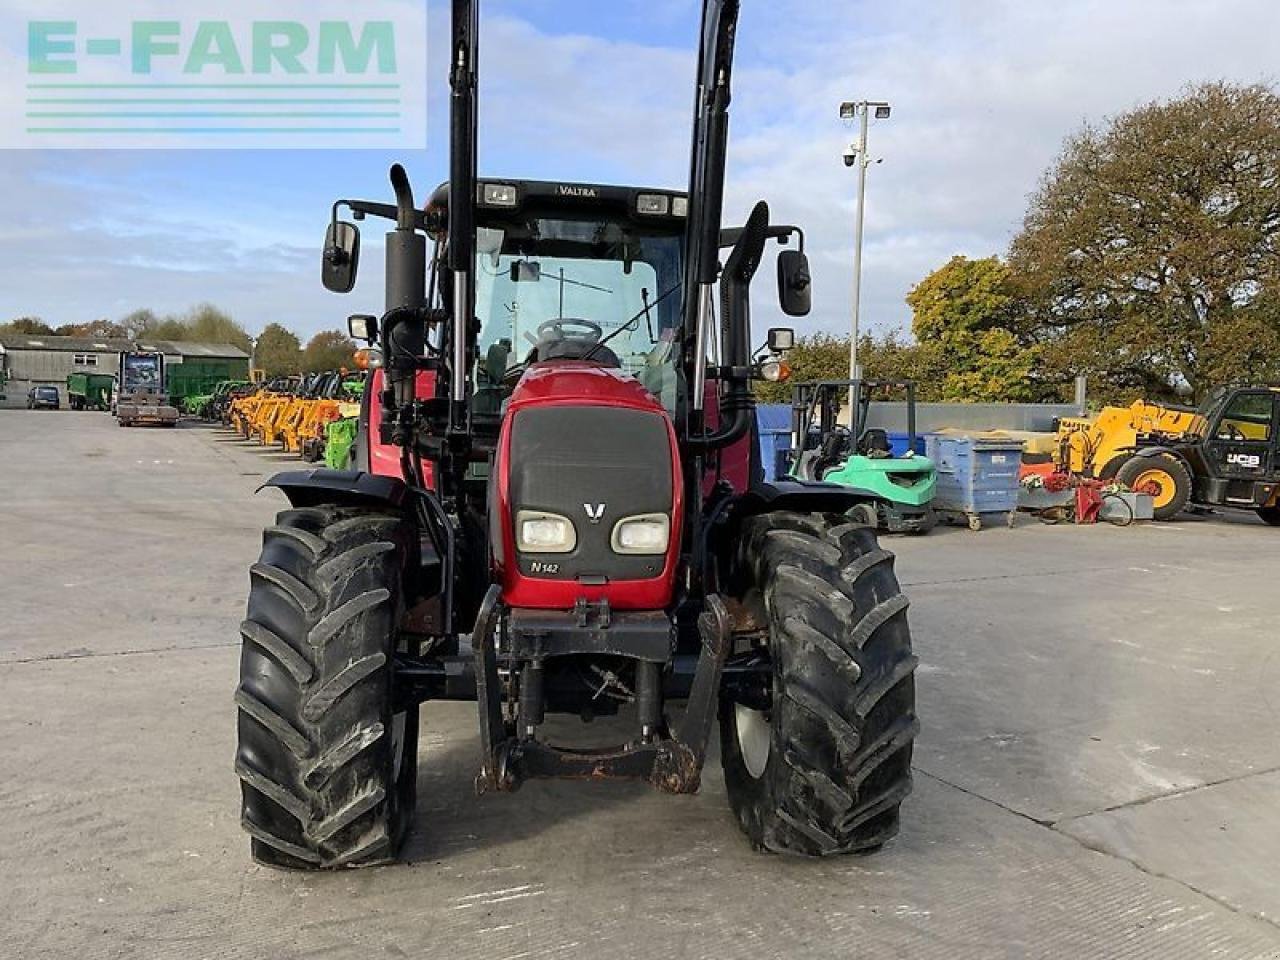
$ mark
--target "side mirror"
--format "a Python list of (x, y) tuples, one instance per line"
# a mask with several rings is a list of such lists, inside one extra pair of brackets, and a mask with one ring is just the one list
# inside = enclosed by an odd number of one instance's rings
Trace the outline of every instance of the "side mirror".
[(768, 333), (768, 347), (771, 353), (778, 354), (791, 350), (795, 344), (795, 337), (794, 330), (790, 328), (769, 328)]
[(355, 285), (359, 258), (360, 238), (359, 230), (353, 223), (334, 220), (327, 229), (322, 260), (322, 283), (327, 290), (337, 293), (349, 293)]
[(806, 254), (798, 250), (785, 250), (780, 252), (777, 257), (778, 289), (780, 307), (786, 315), (796, 317), (809, 315), (811, 305), (811, 278)]
[(356, 314), (348, 317), (348, 328), (350, 336), (354, 339), (372, 343), (378, 338), (378, 325), (377, 318), (371, 315)]

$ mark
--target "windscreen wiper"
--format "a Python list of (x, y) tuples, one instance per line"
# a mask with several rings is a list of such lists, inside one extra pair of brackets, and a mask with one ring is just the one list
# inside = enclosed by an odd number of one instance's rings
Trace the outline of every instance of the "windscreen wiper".
[(584, 362), (588, 360), (601, 348), (605, 346), (608, 342), (621, 333), (634, 327), (641, 317), (647, 317), (651, 308), (655, 307), (673, 293), (682, 288), (683, 284), (676, 284), (663, 293), (655, 300), (650, 303), (646, 298), (645, 306), (621, 326), (594, 344), (580, 359)]

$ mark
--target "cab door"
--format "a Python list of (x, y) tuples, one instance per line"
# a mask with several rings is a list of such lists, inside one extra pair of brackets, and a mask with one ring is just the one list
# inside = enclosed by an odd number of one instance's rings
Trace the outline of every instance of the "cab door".
[(1217, 476), (1230, 480), (1262, 481), (1270, 478), (1277, 465), (1275, 454), (1279, 394), (1269, 390), (1239, 390), (1227, 400), (1211, 431), (1207, 446), (1211, 468)]

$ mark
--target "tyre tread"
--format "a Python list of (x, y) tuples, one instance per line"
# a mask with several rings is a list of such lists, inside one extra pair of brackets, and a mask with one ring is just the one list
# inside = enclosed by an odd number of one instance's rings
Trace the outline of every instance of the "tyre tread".
[(775, 683), (772, 751), (763, 776), (751, 778), (738, 753), (733, 703), (724, 701), (721, 716), (722, 753), (731, 805), (750, 841), (758, 848), (816, 856), (867, 851), (881, 845), (898, 833), (899, 806), (912, 789), (911, 754), (919, 726), (914, 704), (914, 674), (918, 659), (912, 654), (907, 614), (909, 603), (897, 584), (892, 553), (880, 547), (875, 530), (840, 516), (780, 511), (747, 520), (740, 534), (733, 581), (744, 596), (759, 590), (769, 622)]

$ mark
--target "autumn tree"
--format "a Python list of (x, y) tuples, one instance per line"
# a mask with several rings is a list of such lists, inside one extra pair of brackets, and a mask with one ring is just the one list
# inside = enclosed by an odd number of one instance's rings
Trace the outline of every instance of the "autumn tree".
[(299, 373), (302, 367), (302, 358), (301, 345), (298, 337), (278, 323), (269, 323), (258, 338), (253, 354), (254, 363), (257, 368), (264, 370), (267, 376), (273, 376)]
[(186, 334), (183, 338), (200, 342), (232, 344), (249, 354), (252, 349), (253, 341), (245, 329), (228, 314), (209, 303), (204, 303), (193, 308), (183, 317)]
[(930, 369), (939, 379), (937, 390), (939, 400), (969, 402), (1027, 402), (1039, 400), (1044, 390), (1035, 377), (1039, 358), (1037, 349), (1022, 342), (1017, 333), (1023, 307), (1017, 297), (1008, 266), (995, 257), (973, 260), (957, 255), (914, 287), (905, 299), (913, 311), (912, 330), (922, 350), (931, 354)]
[[(898, 330), (881, 333), (863, 333), (859, 340), (858, 361), (865, 378), (912, 380), (918, 385), (918, 399), (938, 399), (933, 385), (939, 380), (936, 355), (928, 347), (908, 342)], [(841, 380), (849, 378), (849, 338), (820, 333), (798, 339), (795, 346), (786, 356), (792, 370), (790, 381), (780, 384), (761, 382), (755, 384), (756, 395), (761, 402), (774, 403), (791, 402), (792, 384), (818, 380)]]
[(54, 335), (54, 329), (37, 317), (21, 317), (5, 324), (0, 324), (0, 335), (10, 334), (25, 335)]
[(302, 370), (307, 371), (325, 371), (334, 370), (344, 367), (351, 368), (354, 363), (353, 355), (357, 345), (345, 334), (335, 330), (318, 332), (307, 344), (302, 354)]
[(1011, 267), (1025, 292), (1046, 365), (1063, 379), (1086, 373), (1102, 395), (1168, 396), (1187, 386), (1199, 396), (1217, 383), (1233, 380), (1269, 380), (1280, 375), (1280, 181), (1280, 98), (1270, 87), (1209, 83), (1192, 88), (1177, 100), (1148, 104), (1116, 118), (1102, 128), (1087, 127), (1071, 138), (1034, 197), (1021, 232), (1011, 247)]

